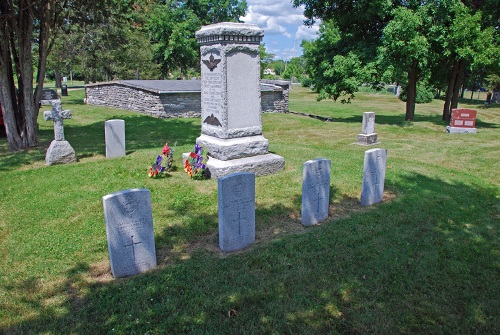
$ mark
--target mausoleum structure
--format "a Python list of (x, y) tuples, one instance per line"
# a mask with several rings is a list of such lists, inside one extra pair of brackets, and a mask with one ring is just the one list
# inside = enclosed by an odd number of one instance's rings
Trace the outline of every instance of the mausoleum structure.
[(209, 158), (207, 166), (213, 179), (237, 172), (250, 172), (260, 175), (271, 174), (284, 169), (284, 157), (268, 153), (268, 140), (262, 135), (262, 118), (260, 76), (260, 63), (259, 46), (263, 36), (263, 30), (256, 25), (224, 22), (202, 27), (196, 34), (197, 41), (201, 44), (201, 136), (197, 139), (197, 143), (205, 148), (208, 153)]
[[(201, 113), (201, 80), (121, 80), (117, 81), (107, 82), (86, 85), (86, 102), (90, 105), (113, 107), (142, 113), (161, 118), (182, 117), (199, 117)], [(288, 106), (289, 91), (292, 85), (287, 81), (267, 80), (260, 83), (261, 96), (261, 107), (263, 112), (270, 112), (285, 113), (289, 111)]]

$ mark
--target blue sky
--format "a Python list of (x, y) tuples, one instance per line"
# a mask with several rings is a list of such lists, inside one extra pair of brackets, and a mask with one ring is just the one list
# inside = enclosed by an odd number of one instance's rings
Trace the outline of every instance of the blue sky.
[(275, 54), (277, 59), (281, 59), (288, 60), (301, 55), (302, 51), (300, 47), (302, 40), (310, 40), (316, 38), (316, 34), (319, 29), (319, 23), (316, 23), (311, 29), (303, 24), (304, 18), (302, 8), (294, 8), (292, 4), (291, 0), (247, 0), (248, 7), (246, 15), (240, 19), (244, 22), (257, 25), (264, 30), (264, 41), (267, 52)]

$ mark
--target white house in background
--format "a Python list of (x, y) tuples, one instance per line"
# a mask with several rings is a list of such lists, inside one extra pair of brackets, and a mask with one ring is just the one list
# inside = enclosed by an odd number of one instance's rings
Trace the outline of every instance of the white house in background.
[(274, 69), (272, 69), (268, 68), (264, 70), (264, 75), (275, 75), (275, 73)]

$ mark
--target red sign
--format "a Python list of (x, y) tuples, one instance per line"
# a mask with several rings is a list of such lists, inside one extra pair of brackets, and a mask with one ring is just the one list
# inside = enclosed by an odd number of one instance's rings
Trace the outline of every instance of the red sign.
[(454, 127), (469, 128), (475, 128), (476, 116), (476, 110), (468, 109), (453, 109), (452, 112), (452, 116), (450, 124), (450, 126)]

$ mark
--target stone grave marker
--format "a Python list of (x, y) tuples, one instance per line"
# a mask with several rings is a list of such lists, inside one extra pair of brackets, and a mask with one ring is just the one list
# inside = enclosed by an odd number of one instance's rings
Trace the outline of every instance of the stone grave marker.
[(43, 105), (51, 105), (51, 102), (54, 100), (60, 100), (56, 90), (50, 89), (42, 89), (42, 94), (40, 102)]
[(276, 173), (284, 168), (284, 158), (268, 152), (268, 140), (262, 136), (262, 118), (260, 94), (260, 65), (259, 46), (263, 36), (263, 32), (258, 26), (249, 24), (224, 22), (202, 27), (196, 34), (197, 40), (200, 44), (201, 56), (201, 136), (196, 139), (197, 144), (203, 146), (207, 153), (209, 158), (206, 164), (212, 178), (216, 179), (223, 176), (238, 172), (251, 172), (257, 175), (262, 175)]
[(219, 245), (222, 251), (229, 252), (239, 250), (247, 247), (254, 243), (255, 239), (255, 174), (246, 172), (241, 172), (218, 178), (218, 205), (219, 237)]
[(106, 154), (106, 158), (111, 158), (122, 157), (126, 155), (125, 146), (125, 121), (116, 119), (112, 120), (105, 121), (105, 134)]
[(61, 102), (58, 100), (51, 100), (52, 107), (52, 111), (44, 111), (44, 120), (48, 121), (50, 120), (54, 121), (54, 135), (55, 139), (51, 142), (46, 154), (46, 164), (50, 166), (54, 164), (62, 164), (76, 162), (76, 155), (74, 150), (67, 140), (65, 140), (64, 135), (63, 119), (68, 119), (72, 116), (70, 110), (62, 110)]
[(387, 150), (378, 148), (377, 149), (366, 150), (364, 157), (364, 163), (362, 187), (361, 198), (361, 205), (366, 206), (382, 202), (383, 198), (384, 187), (387, 156)]
[(450, 124), (451, 125), (446, 127), (446, 131), (449, 133), (469, 133), (473, 134), (477, 132), (477, 130), (475, 127), (477, 111), (470, 109), (453, 109)]
[(302, 215), (301, 221), (304, 226), (314, 225), (328, 219), (330, 188), (330, 179), (331, 161), (327, 159), (316, 159), (314, 160), (310, 160), (304, 163), (303, 168), (302, 199), (302, 207), (301, 211)]
[(131, 189), (117, 192), (103, 197), (103, 203), (109, 254), (112, 274), (116, 278), (131, 276), (141, 273), (157, 266), (156, 256), (150, 191), (146, 189)]
[(375, 112), (363, 112), (362, 129), (362, 133), (358, 135), (358, 140), (357, 144), (361, 145), (365, 145), (365, 146), (378, 144), (377, 139), (377, 135), (375, 132)]

